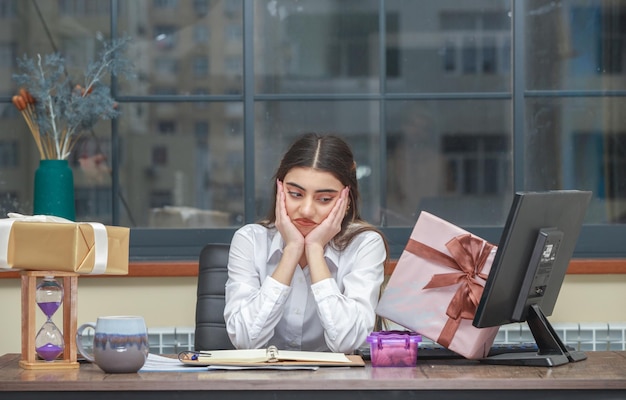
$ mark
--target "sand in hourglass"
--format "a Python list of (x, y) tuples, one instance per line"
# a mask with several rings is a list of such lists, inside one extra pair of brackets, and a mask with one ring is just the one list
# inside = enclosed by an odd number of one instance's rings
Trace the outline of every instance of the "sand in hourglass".
[[(64, 348), (54, 344), (50, 343), (46, 343), (46, 344), (37, 348), (36, 349), (37, 354), (43, 359), (47, 361), (51, 361), (55, 359), (63, 352)], [(42, 302), (44, 303), (39, 303), (39, 307), (46, 316), (51, 316), (57, 311), (60, 306), (61, 302)], [(45, 328), (51, 329), (53, 327), (48, 327), (42, 326), (41, 331)]]
[(43, 313), (47, 316), (51, 316), (57, 311), (60, 306), (61, 302), (43, 302), (38, 304)]
[[(45, 361), (53, 361), (63, 352), (64, 348), (58, 345), (49, 342), (41, 346), (37, 347), (36, 350), (37, 354)], [(43, 330), (47, 328), (45, 326), (41, 328)]]

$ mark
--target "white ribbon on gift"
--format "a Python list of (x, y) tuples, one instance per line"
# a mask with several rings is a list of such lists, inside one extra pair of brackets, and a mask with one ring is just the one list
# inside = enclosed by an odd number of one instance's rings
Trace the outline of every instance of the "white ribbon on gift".
[[(0, 270), (14, 270), (8, 263), (8, 243), (12, 226), (14, 222), (46, 222), (69, 223), (75, 222), (59, 217), (46, 215), (41, 215), (27, 216), (16, 213), (8, 213), (8, 219), (0, 219)], [(95, 244), (94, 248), (95, 254), (95, 259), (94, 266), (89, 275), (105, 274), (108, 256), (108, 238), (105, 226), (103, 224), (95, 222), (85, 222), (93, 228), (94, 232)]]

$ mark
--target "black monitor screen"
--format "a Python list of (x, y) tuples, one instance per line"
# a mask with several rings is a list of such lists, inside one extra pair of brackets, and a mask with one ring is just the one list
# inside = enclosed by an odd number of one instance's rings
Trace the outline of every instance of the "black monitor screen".
[(592, 192), (571, 190), (539, 192), (520, 192), (515, 195), (485, 287), (473, 322), (474, 326), (481, 328), (502, 325), (515, 322), (527, 322), (537, 344), (538, 352), (506, 354), (485, 358), (484, 362), (503, 364), (536, 365), (554, 366), (587, 358), (583, 353), (567, 349), (545, 317), (552, 313), (570, 261), (574, 251)]

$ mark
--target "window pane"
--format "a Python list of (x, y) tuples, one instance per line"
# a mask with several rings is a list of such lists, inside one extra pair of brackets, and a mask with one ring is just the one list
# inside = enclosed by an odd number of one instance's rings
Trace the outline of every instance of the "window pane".
[(532, 2), (526, 11), (526, 48), (527, 82), (529, 89), (544, 90), (552, 89), (623, 90), (623, 77), (626, 72), (626, 3), (608, 0), (566, 0), (558, 3), (548, 1)]
[(358, 102), (341, 101), (299, 102), (262, 102), (256, 105), (256, 113), (264, 117), (257, 120), (255, 128), (255, 197), (257, 205), (257, 218), (264, 217), (273, 204), (269, 203), (272, 196), (269, 189), (273, 187), (272, 178), (283, 154), (294, 139), (304, 132), (334, 133), (345, 139), (351, 146), (357, 165), (357, 174), (361, 199), (361, 213), (364, 218), (373, 223), (380, 223), (379, 184), (380, 176), (379, 137), (377, 133), (379, 124), (378, 111), (378, 103), (366, 101)]
[(424, 92), (497, 92), (510, 90), (510, 50), (511, 32), (510, 1), (492, 0), (473, 2), (414, 0), (389, 0), (385, 3), (388, 23), (386, 48), (395, 50), (397, 60), (387, 60), (388, 64), (399, 63), (397, 75), (387, 74), (387, 90), (401, 93)]
[(17, 140), (0, 140), (0, 168), (17, 168), (19, 165), (19, 144)]
[[(120, 82), (120, 95), (138, 96), (152, 94), (164, 94), (166, 87), (168, 95), (184, 96), (194, 94), (200, 87), (213, 94), (242, 94), (243, 54), (243, 14), (241, 10), (244, 3), (240, 0), (213, 0), (209, 2), (194, 0), (184, 0), (156, 2), (146, 9), (141, 1), (119, 1), (120, 12), (119, 33), (125, 32), (134, 38), (131, 51), (138, 75), (137, 80)], [(145, 18), (134, 18), (139, 15), (145, 15)]]
[(421, 210), (428, 211), (459, 225), (489, 226), (503, 224), (510, 202), (512, 187), (512, 168), (509, 101), (489, 100), (471, 100), (467, 101), (394, 101), (387, 105), (387, 158), (386, 223), (390, 226), (413, 226)]
[(243, 138), (240, 109), (235, 103), (208, 103), (200, 112), (194, 103), (125, 103), (119, 129), (123, 151), (121, 155), (120, 176), (122, 187), (120, 193), (124, 200), (120, 225), (135, 227), (172, 228), (195, 228), (225, 227), (243, 219)]
[(73, 170), (74, 176), (76, 215), (77, 220), (88, 221), (96, 221), (111, 225), (113, 219), (112, 210), (112, 167), (111, 163), (112, 157), (110, 135), (110, 123), (102, 121), (100, 133), (84, 134), (79, 138), (69, 159), (69, 163)]
[[(3, 1), (0, 16), (1, 21), (0, 58), (0, 95), (7, 100), (0, 105), (0, 201), (0, 215), (3, 219), (8, 211), (32, 215), (32, 203), (34, 174), (39, 162), (39, 155), (32, 135), (23, 117), (9, 100), (19, 90), (11, 76), (18, 72), (16, 58), (25, 55), (34, 59), (40, 54), (44, 57), (55, 52), (60, 52), (64, 58), (71, 85), (83, 84), (85, 69), (89, 61), (95, 58), (99, 49), (96, 37), (97, 32), (108, 38), (111, 17), (109, 0), (91, 0), (87, 1), (61, 1), (48, 3), (44, 6), (39, 2)], [(111, 126), (108, 121), (97, 122), (92, 131), (77, 134), (74, 150), (68, 159), (74, 174), (76, 209), (76, 219), (110, 223), (112, 219), (111, 196), (110, 136)]]
[(588, 221), (594, 223), (624, 223), (626, 219), (626, 129), (620, 116), (626, 113), (626, 100), (622, 98), (608, 99), (586, 98), (568, 98), (564, 99), (529, 99), (527, 103), (528, 134), (525, 138), (525, 146), (527, 155), (525, 172), (525, 187), (529, 190), (572, 189), (585, 189), (593, 191), (593, 199), (588, 214)]
[[(78, 135), (74, 149), (68, 158), (69, 164), (73, 171), (77, 220), (102, 222), (108, 224), (112, 223), (111, 161), (110, 142), (110, 124), (107, 120), (97, 123), (92, 131)], [(30, 132), (21, 116), (15, 116), (8, 118), (0, 118), (0, 130), (4, 131), (3, 136), (12, 140), (0, 140), (0, 196), (4, 193), (11, 193), (10, 208), (0, 208), (0, 214), (5, 216), (9, 212), (16, 212), (29, 215), (33, 213), (32, 203), (34, 174), (39, 162), (39, 155)]]
[(293, 0), (287, 1), (263, 0), (255, 2), (255, 72), (258, 93), (360, 93), (378, 90), (378, 73), (379, 69), (378, 54), (379, 45), (378, 0), (348, 1), (318, 0)]

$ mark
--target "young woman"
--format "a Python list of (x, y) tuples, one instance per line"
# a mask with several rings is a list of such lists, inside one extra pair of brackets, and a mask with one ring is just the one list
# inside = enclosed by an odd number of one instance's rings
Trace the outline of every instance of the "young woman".
[(356, 173), (356, 166), (351, 149), (342, 139), (331, 135), (321, 136), (310, 132), (294, 142), (282, 159), (275, 176), (275, 205), (264, 222), (241, 227), (233, 237), (230, 250), (224, 317), (230, 338), (236, 348), (261, 348), (271, 345), (288, 350), (328, 351), (350, 353), (364, 344), (375, 323), (375, 312), (387, 257), (387, 245), (382, 235), (373, 227), (361, 219), (359, 211), (359, 194)]

